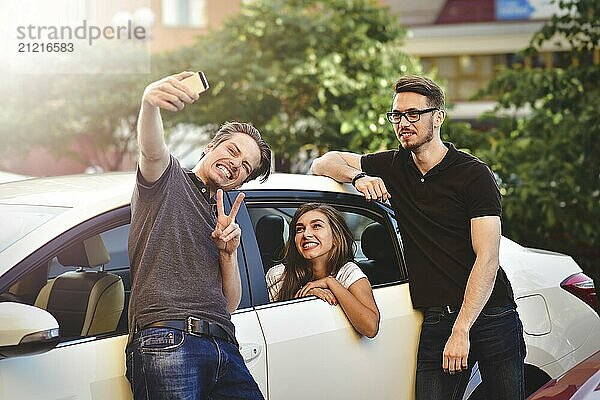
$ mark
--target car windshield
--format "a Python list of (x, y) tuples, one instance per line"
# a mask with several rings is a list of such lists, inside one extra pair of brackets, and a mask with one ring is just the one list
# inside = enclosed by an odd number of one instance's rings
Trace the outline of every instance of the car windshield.
[(69, 208), (57, 207), (22, 205), (16, 205), (0, 204), (0, 218), (3, 222), (0, 231), (0, 251), (4, 250), (35, 229), (61, 213), (65, 212)]

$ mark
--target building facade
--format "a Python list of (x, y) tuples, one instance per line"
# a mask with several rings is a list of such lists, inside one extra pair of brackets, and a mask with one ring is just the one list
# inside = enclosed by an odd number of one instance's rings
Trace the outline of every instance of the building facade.
[(490, 99), (472, 100), (473, 96), (496, 76), (500, 66), (510, 67), (520, 64), (525, 66), (546, 68), (563, 67), (576, 62), (600, 63), (600, 52), (596, 51), (592, 60), (573, 60), (566, 52), (566, 43), (546, 45), (537, 57), (522, 57), (517, 53), (528, 46), (533, 35), (556, 13), (560, 11), (556, 3), (549, 0), (423, 0), (416, 2), (405, 0), (385, 0), (392, 12), (397, 13), (400, 22), (408, 28), (408, 34), (403, 51), (420, 58), (424, 71), (433, 72), (444, 82), (448, 99), (453, 103), (452, 118), (474, 121), (482, 112), (492, 109), (494, 104)]

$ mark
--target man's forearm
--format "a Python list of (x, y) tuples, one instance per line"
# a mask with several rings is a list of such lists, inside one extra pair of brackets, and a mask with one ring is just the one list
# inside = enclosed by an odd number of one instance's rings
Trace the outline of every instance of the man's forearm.
[(311, 167), (312, 172), (316, 175), (322, 175), (330, 177), (339, 182), (351, 182), (352, 180), (360, 170), (348, 164), (339, 152), (332, 151), (334, 152), (329, 152), (314, 160)]
[(237, 258), (237, 250), (230, 254), (220, 250), (219, 257), (222, 280), (222, 287), (223, 293), (227, 301), (227, 307), (229, 312), (232, 313), (236, 310), (240, 303), (242, 291)]
[(141, 153), (139, 165), (141, 173), (147, 181), (152, 182), (157, 181), (168, 166), (170, 159), (168, 150), (165, 141), (162, 121), (159, 108), (175, 112), (182, 110), (186, 104), (192, 104), (199, 95), (181, 81), (195, 73), (186, 71), (169, 76), (148, 85), (144, 91), (142, 98), (142, 104), (138, 120), (138, 143)]
[(475, 262), (468, 280), (462, 305), (458, 316), (454, 325), (453, 329), (464, 332), (468, 332), (489, 299), (493, 289), (497, 272), (499, 267), (498, 260), (479, 260), (479, 257)]
[(162, 120), (159, 108), (151, 105), (143, 101), (138, 120), (138, 142), (142, 157), (149, 161), (159, 160), (165, 158), (168, 154), (168, 150), (164, 138), (164, 133)]

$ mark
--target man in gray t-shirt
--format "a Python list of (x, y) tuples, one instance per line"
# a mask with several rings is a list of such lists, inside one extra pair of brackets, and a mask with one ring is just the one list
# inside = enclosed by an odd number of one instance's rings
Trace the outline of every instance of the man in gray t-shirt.
[(169, 152), (165, 143), (160, 110), (179, 111), (198, 100), (199, 94), (180, 81), (194, 74), (183, 72), (150, 84), (144, 92), (138, 123), (138, 140), (140, 154), (135, 187), (132, 199), (132, 217), (128, 248), (130, 257), (132, 286), (129, 313), (130, 340), (126, 349), (127, 375), (135, 399), (192, 398), (216, 398), (264, 399), (240, 355), (230, 314), (238, 307), (241, 297), (241, 285), (237, 259), (241, 231), (234, 218), (245, 196), (239, 194), (228, 216), (224, 211), (223, 191), (237, 188), (247, 181), (260, 177), (264, 180), (269, 176), (271, 152), (257, 129), (246, 123), (226, 122), (205, 149), (200, 160), (192, 171), (185, 170)]

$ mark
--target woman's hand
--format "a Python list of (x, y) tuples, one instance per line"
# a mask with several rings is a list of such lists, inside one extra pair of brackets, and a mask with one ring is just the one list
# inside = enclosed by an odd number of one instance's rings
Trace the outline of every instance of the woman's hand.
[(332, 305), (337, 305), (338, 303), (337, 299), (331, 290), (325, 288), (317, 287), (313, 287), (307, 290), (306, 291), (306, 286), (301, 289), (296, 293), (295, 297), (297, 298), (309, 296), (313, 295), (327, 302)]
[(316, 288), (327, 289), (331, 291), (331, 287), (329, 285), (330, 279), (334, 279), (330, 277), (326, 277), (313, 281), (309, 282), (299, 290), (297, 295), (295, 296), (298, 297), (304, 297), (309, 295), (309, 291), (312, 289)]

